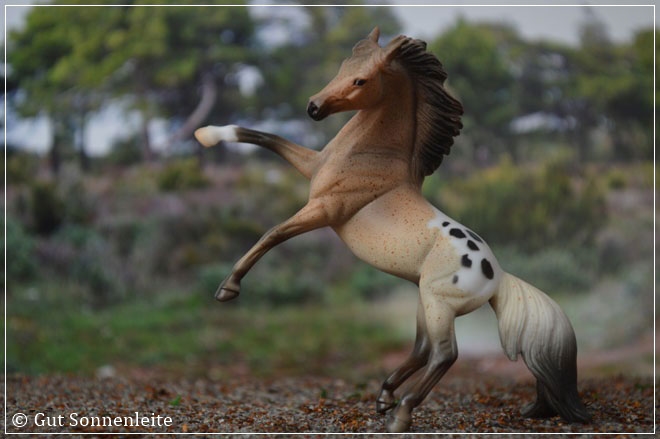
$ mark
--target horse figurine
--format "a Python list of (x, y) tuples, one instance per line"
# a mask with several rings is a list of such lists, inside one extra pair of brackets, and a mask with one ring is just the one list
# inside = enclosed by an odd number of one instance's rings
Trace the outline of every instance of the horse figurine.
[[(502, 345), (507, 356), (515, 361), (519, 353), (537, 381), (537, 399), (523, 414), (530, 417), (550, 417), (558, 414), (568, 422), (586, 422), (591, 418), (579, 397), (577, 388), (576, 339), (570, 322), (558, 305), (541, 291), (503, 270), (483, 238), (431, 205), (421, 194), (422, 180), (438, 168), (461, 128), (462, 105), (443, 88), (447, 76), (440, 61), (426, 50), (426, 42), (399, 35), (384, 47), (378, 46), (379, 31), (377, 27), (354, 46), (351, 57), (343, 61), (336, 77), (308, 102), (307, 113), (316, 122), (340, 111), (359, 110), (331, 141), (320, 151), (311, 150), (274, 135), (236, 126), (207, 126), (196, 130), (195, 137), (207, 148), (221, 141), (250, 143), (270, 149), (284, 158), (311, 182), (308, 203), (289, 219), (269, 230), (234, 266), (214, 296), (220, 301), (228, 301), (239, 296), (241, 280), (261, 257), (273, 247), (297, 235), (327, 226), (333, 229), (357, 257), (381, 270), (415, 283), (419, 288), (416, 337), (411, 354), (383, 383), (375, 405), (378, 413), (390, 412), (386, 427), (389, 432), (405, 432), (411, 427), (413, 409), (421, 403), (458, 357), (453, 321), (456, 317), (473, 311), (488, 302), (496, 313)], [(397, 401), (394, 393), (399, 386), (425, 365), (425, 371)]]

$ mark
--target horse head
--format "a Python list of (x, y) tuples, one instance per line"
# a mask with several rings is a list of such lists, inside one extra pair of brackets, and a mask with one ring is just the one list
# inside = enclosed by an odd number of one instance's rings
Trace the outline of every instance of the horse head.
[(399, 36), (394, 39), (385, 47), (380, 47), (378, 41), (380, 32), (377, 26), (366, 38), (358, 42), (353, 48), (351, 57), (343, 61), (337, 74), (320, 92), (311, 97), (307, 109), (308, 115), (317, 121), (337, 112), (365, 109), (377, 104), (384, 94), (383, 77), (387, 72), (391, 62), (396, 56), (398, 50), (410, 38), (403, 36)]

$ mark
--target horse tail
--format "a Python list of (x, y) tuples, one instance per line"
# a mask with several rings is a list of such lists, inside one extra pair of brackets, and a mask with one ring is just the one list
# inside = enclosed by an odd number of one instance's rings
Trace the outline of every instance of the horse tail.
[(555, 301), (535, 287), (506, 272), (503, 276), (498, 290), (490, 301), (498, 319), (500, 339), (504, 350), (510, 360), (515, 361), (520, 353), (525, 363), (537, 380), (537, 401), (522, 413), (531, 417), (548, 417), (558, 414), (568, 422), (587, 422), (591, 419), (577, 392), (577, 345), (574, 331), (567, 317)]

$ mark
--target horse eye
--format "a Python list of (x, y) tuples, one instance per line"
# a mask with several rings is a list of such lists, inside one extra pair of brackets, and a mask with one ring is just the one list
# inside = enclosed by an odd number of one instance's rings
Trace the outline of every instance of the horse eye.
[(367, 81), (364, 79), (357, 79), (354, 81), (354, 85), (356, 86), (360, 86), (364, 85)]

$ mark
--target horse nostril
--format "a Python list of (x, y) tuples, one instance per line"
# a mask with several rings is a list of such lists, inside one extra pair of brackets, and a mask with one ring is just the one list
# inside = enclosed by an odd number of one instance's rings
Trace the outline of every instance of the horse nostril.
[(318, 115), (319, 109), (317, 105), (315, 103), (310, 101), (308, 105), (307, 110), (308, 115), (314, 119), (316, 119)]

